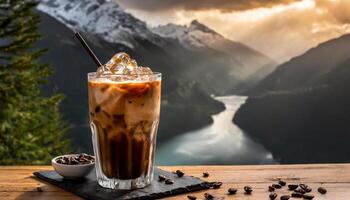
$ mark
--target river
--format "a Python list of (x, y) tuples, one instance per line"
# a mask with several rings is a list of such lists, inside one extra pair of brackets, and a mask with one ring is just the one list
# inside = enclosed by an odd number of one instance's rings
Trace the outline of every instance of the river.
[(261, 145), (255, 142), (248, 136), (237, 126), (232, 121), (234, 115), (239, 108), (245, 101), (247, 97), (239, 96), (223, 96), (215, 98), (225, 104), (225, 110), (213, 116), (213, 123), (200, 129), (181, 134), (164, 143), (157, 148), (156, 159), (156, 163), (159, 165), (194, 165), (217, 164), (263, 164), (276, 163), (272, 154)]

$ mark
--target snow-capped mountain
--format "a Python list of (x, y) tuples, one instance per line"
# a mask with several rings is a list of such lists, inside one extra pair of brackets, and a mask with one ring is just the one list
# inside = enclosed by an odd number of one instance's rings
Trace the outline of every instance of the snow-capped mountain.
[(237, 61), (240, 63), (240, 67), (235, 67), (235, 73), (237, 77), (241, 77), (242, 80), (251, 78), (254, 79), (260, 79), (266, 75), (271, 72), (276, 64), (269, 58), (261, 53), (239, 42), (233, 41), (224, 37), (220, 34), (205, 25), (201, 23), (194, 19), (188, 26), (184, 25), (178, 25), (171, 23), (164, 25), (152, 28), (153, 32), (158, 34), (163, 37), (175, 40), (181, 43), (185, 47), (192, 50), (200, 50), (206, 48), (210, 48), (221, 52), (229, 55), (232, 59)]
[[(177, 75), (183, 79), (194, 79), (205, 87), (209, 93), (218, 94), (225, 94), (231, 91), (233, 92), (239, 90), (260, 80), (267, 74), (271, 72), (275, 64), (271, 59), (241, 43), (229, 40), (203, 24), (194, 19), (189, 26), (181, 26), (173, 24), (169, 24), (165, 26), (160, 26), (152, 29), (147, 27), (146, 23), (127, 13), (114, 1), (102, 0), (41, 0), (38, 6), (38, 10), (47, 14), (59, 21), (72, 30), (77, 30), (101, 39), (110, 44), (122, 46), (133, 49), (135, 53), (143, 57), (149, 58), (148, 65), (153, 57), (157, 57), (156, 60), (167, 59), (169, 63), (173, 58), (181, 62), (167, 70), (172, 71), (173, 75)], [(161, 58), (161, 53), (166, 55)], [(220, 81), (215, 77), (221, 77)]]
[[(99, 0), (41, 0), (37, 12), (41, 18), (39, 32), (44, 36), (37, 44), (36, 48), (49, 48), (48, 53), (44, 55), (43, 62), (52, 64), (55, 72), (45, 90), (49, 92), (56, 89), (67, 96), (62, 105), (62, 110), (67, 119), (74, 125), (70, 133), (78, 147), (89, 146), (91, 142), (85, 139), (82, 144), (81, 138), (88, 132), (87, 119), (88, 114), (86, 96), (86, 73), (97, 70), (95, 66), (74, 36), (72, 29), (81, 31), (98, 57), (104, 62), (117, 52), (124, 51), (128, 53), (142, 65), (149, 66), (155, 71), (161, 71), (164, 78), (162, 82), (162, 97), (164, 104), (162, 104), (162, 123), (159, 130), (159, 139), (162, 140), (174, 135), (204, 126), (210, 123), (212, 115), (224, 109), (222, 104), (211, 98), (209, 94), (222, 95), (232, 94), (245, 89), (249, 85), (261, 79), (256, 74), (266, 74), (273, 61), (262, 54), (251, 49), (237, 42), (230, 41), (204, 25), (194, 20), (189, 27), (176, 28), (167, 33), (176, 35), (171, 37), (159, 32), (153, 31), (142, 21), (127, 13), (115, 1)], [(178, 40), (176, 36), (180, 32), (185, 37), (187, 32), (193, 35), (187, 42)], [(193, 47), (187, 45), (191, 43)]]
[(178, 25), (171, 23), (153, 28), (152, 31), (164, 37), (169, 38), (176, 39), (183, 45), (188, 48), (194, 48), (213, 47), (217, 46), (217, 43), (227, 42), (223, 37), (211, 29), (195, 20), (193, 20), (189, 26), (182, 25)]
[(123, 9), (116, 3), (112, 1), (102, 0), (41, 0), (37, 8), (41, 11), (50, 15), (63, 23), (71, 29), (95, 34), (109, 42), (123, 44), (131, 48), (135, 47), (135, 38), (151, 40), (155, 44), (160, 43), (160, 37), (149, 30), (144, 22), (123, 11)]
[(218, 33), (201, 23), (194, 19), (188, 26), (184, 25), (178, 25), (171, 23), (164, 25), (152, 28), (152, 31), (166, 38), (170, 38), (178, 40), (181, 44), (190, 49), (199, 48), (209, 47), (218, 50), (223, 50), (222, 46), (229, 44), (242, 48), (249, 48), (244, 45), (237, 42), (234, 42), (224, 37)]

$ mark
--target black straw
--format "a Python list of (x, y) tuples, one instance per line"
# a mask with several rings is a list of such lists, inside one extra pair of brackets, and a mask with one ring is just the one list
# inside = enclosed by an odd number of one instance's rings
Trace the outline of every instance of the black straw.
[(82, 36), (79, 32), (75, 32), (75, 35), (80, 42), (84, 48), (88, 53), (91, 58), (93, 59), (95, 63), (98, 67), (102, 66), (101, 62), (99, 60), (93, 52)]

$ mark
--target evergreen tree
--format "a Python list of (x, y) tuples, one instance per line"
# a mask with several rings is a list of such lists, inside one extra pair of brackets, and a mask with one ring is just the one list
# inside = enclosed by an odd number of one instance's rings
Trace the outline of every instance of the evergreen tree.
[(33, 1), (25, 0), (0, 0), (0, 164), (6, 165), (15, 164), (47, 164), (53, 156), (58, 154), (67, 153), (69, 144), (64, 135), (67, 129), (66, 124), (62, 122), (58, 107), (63, 97), (60, 93), (45, 98), (41, 91), (40, 88), (45, 83), (52, 72), (50, 66), (38, 63), (38, 59), (46, 50), (33, 48), (33, 44), (41, 37), (36, 31), (40, 18), (33, 11), (37, 3)]

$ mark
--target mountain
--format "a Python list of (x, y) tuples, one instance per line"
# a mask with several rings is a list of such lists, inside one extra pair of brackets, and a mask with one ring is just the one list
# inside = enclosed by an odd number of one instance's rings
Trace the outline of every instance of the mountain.
[(344, 152), (348, 151), (348, 141), (350, 141), (350, 128), (348, 124), (350, 119), (350, 55), (348, 51), (350, 47), (350, 33), (321, 44), (302, 55), (291, 60), (281, 65), (272, 73), (259, 83), (250, 91), (251, 95), (246, 102), (237, 112), (233, 120), (236, 124), (271, 151), (275, 157), (280, 159), (281, 163), (340, 162), (349, 162), (350, 158)]
[(67, 0), (42, 0), (38, 6), (38, 10), (48, 14), (64, 24), (72, 30), (77, 30), (97, 35), (107, 42), (122, 44), (130, 48), (135, 48), (138, 44), (137, 40), (149, 40), (156, 44), (161, 44), (161, 38), (149, 30), (144, 22), (123, 11), (123, 9), (116, 3), (112, 1), (102, 0), (95, 1), (93, 0), (80, 0), (82, 1), (74, 0), (71, 1)]
[[(104, 64), (115, 52), (124, 51), (131, 55), (141, 66), (150, 66), (154, 71), (158, 71), (163, 73), (161, 120), (158, 138), (160, 143), (180, 133), (199, 128), (212, 122), (211, 115), (224, 110), (223, 104), (211, 98), (210, 94), (221, 95), (236, 92), (245, 88), (257, 80), (255, 75), (243, 76), (243, 72), (249, 69), (259, 68), (259, 72), (269, 68), (273, 61), (265, 56), (241, 44), (225, 39), (207, 27), (195, 21), (191, 25), (194, 32), (209, 33), (221, 38), (215, 48), (215, 41), (209, 46), (198, 48), (190, 48), (178, 40), (164, 36), (150, 29), (144, 22), (125, 12), (115, 1), (99, 0), (42, 0), (37, 8), (42, 20), (39, 29), (44, 38), (38, 42), (37, 47), (48, 48), (49, 52), (44, 57), (42, 61), (53, 65), (55, 72), (49, 83), (44, 89), (47, 94), (56, 91), (62, 92), (67, 95), (62, 105), (62, 110), (66, 119), (72, 124), (70, 135), (76, 148), (84, 150), (90, 147), (87, 104), (86, 73), (97, 69), (74, 37), (73, 31), (79, 30), (87, 39), (89, 43)], [(208, 40), (203, 37), (202, 42)], [(262, 67), (258, 67), (260, 60)], [(80, 140), (87, 137), (88, 139)]]
[[(210, 28), (194, 19), (189, 26), (176, 25), (172, 23), (152, 28), (153, 32), (158, 34), (163, 37), (177, 41), (182, 44), (185, 48), (199, 53), (202, 55), (216, 55), (207, 51), (211, 50), (219, 52), (221, 54), (217, 57), (212, 57), (213, 60), (217, 60), (218, 64), (223, 61), (226, 62), (228, 74), (226, 75), (220, 75), (214, 77), (221, 77), (225, 78), (228, 75), (228, 78), (240, 81), (240, 84), (237, 84), (236, 87), (230, 88), (224, 92), (241, 91), (242, 87), (244, 82), (248, 85), (252, 85), (263, 78), (273, 70), (276, 64), (274, 61), (261, 53), (241, 43), (230, 40), (224, 37)], [(212, 66), (205, 67), (207, 63), (202, 63), (201, 72), (197, 69), (193, 69), (194, 73), (192, 74), (199, 74), (202, 76), (206, 71), (209, 72), (219, 67), (210, 65)], [(221, 81), (227, 84), (232, 81), (229, 80)], [(225, 87), (226, 86), (221, 84), (219, 88)], [(213, 91), (218, 90), (217, 87)]]
[(326, 83), (324, 81), (331, 71), (346, 61), (350, 57), (348, 52), (350, 47), (350, 36), (349, 34), (320, 44), (316, 47), (309, 50), (302, 55), (294, 58), (276, 68), (276, 70), (247, 92), (248, 94), (255, 95), (261, 94), (270, 91), (293, 90), (307, 88), (319, 87)]
[[(152, 66), (152, 69), (162, 72), (163, 76), (162, 87), (163, 92), (162, 97), (161, 120), (158, 136), (159, 145), (165, 140), (175, 136), (176, 134), (190, 130), (199, 128), (212, 122), (211, 115), (219, 112), (224, 109), (224, 105), (210, 97), (208, 93), (204, 90), (202, 86), (192, 80), (187, 80), (179, 79), (176, 70), (176, 66), (183, 66), (183, 63), (146, 38), (135, 36), (132, 41), (134, 49), (124, 43), (115, 43), (109, 42), (98, 34), (91, 32), (82, 31), (93, 50), (102, 61), (107, 61), (115, 52), (124, 51), (128, 53), (133, 57), (142, 65)], [(66, 97), (61, 106), (64, 117), (71, 126), (68, 137), (72, 139), (74, 151), (91, 151), (91, 137), (88, 119), (87, 84), (87, 72), (96, 71), (96, 67), (78, 42), (75, 38), (71, 27), (56, 18), (40, 10), (44, 9), (39, 5), (37, 12), (41, 18), (41, 22), (39, 26), (39, 32), (43, 36), (41, 40), (37, 42), (35, 48), (48, 48), (48, 52), (43, 57), (41, 61), (52, 65), (54, 69), (54, 73), (49, 82), (43, 89), (47, 95), (56, 91), (64, 93)], [(169, 47), (181, 48), (180, 45), (168, 43)], [(52, 5), (58, 6), (54, 1), (47, 1)], [(62, 3), (65, 1), (58, 1), (57, 2)], [(75, 29), (82, 30), (77, 27)], [(149, 33), (157, 37), (157, 35)]]
[[(154, 30), (150, 30), (144, 22), (127, 13), (114, 1), (101, 0), (97, 1), (91, 0), (84, 0), (80, 1), (76, 0), (42, 0), (37, 9), (47, 14), (66, 25), (69, 29), (85, 32), (96, 36), (109, 43), (122, 45), (135, 51), (139, 51), (150, 45), (171, 56), (176, 58), (178, 65), (172, 67), (172, 74), (178, 76), (180, 80), (192, 80), (201, 84), (208, 93), (218, 95), (223, 95), (240, 91), (253, 84), (270, 72), (275, 64), (271, 59), (241, 44), (225, 39), (214, 31), (196, 21), (191, 22), (192, 32), (197, 35), (201, 35), (201, 43), (208, 43), (210, 39), (210, 34), (217, 38), (216, 42), (212, 41), (210, 46), (203, 47), (199, 49), (187, 48), (186, 43), (165, 36), (159, 32)], [(155, 51), (151, 59), (161, 59), (158, 53)]]

